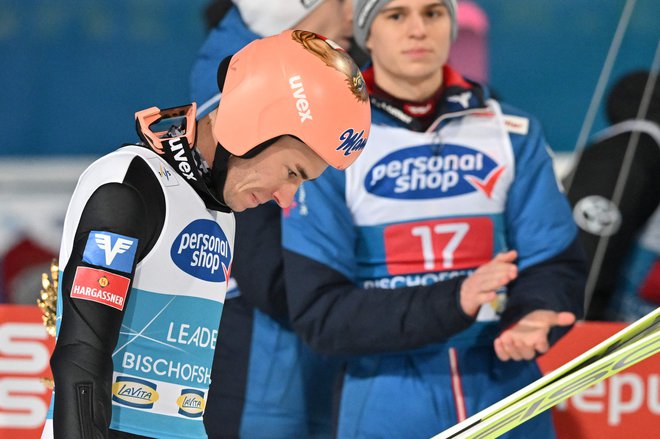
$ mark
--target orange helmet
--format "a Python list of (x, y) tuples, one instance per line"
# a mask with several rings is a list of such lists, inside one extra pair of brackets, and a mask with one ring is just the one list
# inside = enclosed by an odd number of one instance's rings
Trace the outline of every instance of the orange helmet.
[(311, 148), (330, 165), (338, 169), (345, 169), (359, 156), (367, 141), (370, 125), (370, 106), (365, 85), (359, 69), (347, 53), (332, 41), (308, 31), (288, 30), (278, 35), (254, 41), (231, 57), (225, 79), (213, 129), (214, 139), (233, 155), (242, 156), (263, 143), (282, 135), (293, 135)]

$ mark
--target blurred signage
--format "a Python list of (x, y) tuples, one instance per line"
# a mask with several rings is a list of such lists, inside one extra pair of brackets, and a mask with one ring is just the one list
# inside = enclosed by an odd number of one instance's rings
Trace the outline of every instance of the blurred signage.
[[(568, 399), (553, 409), (553, 413), (558, 439), (580, 438), (585, 439), (619, 437), (629, 438), (646, 437), (660, 425), (660, 356), (656, 355), (629, 368), (595, 385)], [(623, 323), (597, 322), (580, 322), (548, 352), (537, 360), (543, 373), (548, 373), (612, 335), (627, 325)]]
[(50, 401), (51, 391), (41, 379), (53, 377), (49, 365), (50, 356), (54, 347), (54, 339), (48, 335), (41, 319), (41, 312), (36, 306), (0, 305), (0, 437), (29, 439), (40, 437)]

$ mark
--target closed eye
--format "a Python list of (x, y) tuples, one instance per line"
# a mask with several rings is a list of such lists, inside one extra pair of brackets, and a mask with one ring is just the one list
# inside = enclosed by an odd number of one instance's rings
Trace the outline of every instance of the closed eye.
[(306, 171), (300, 165), (296, 165), (295, 167), (295, 171), (291, 169), (289, 171), (289, 177), (291, 178), (295, 178), (299, 176), (303, 181), (310, 180), (310, 179)]

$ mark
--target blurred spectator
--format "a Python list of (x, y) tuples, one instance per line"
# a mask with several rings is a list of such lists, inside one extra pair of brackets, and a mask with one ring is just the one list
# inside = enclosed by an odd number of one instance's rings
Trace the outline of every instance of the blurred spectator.
[(217, 26), (227, 13), (233, 6), (232, 0), (213, 0), (205, 7), (203, 15), (204, 22), (208, 31), (210, 31)]
[(34, 305), (41, 286), (41, 274), (49, 271), (50, 263), (57, 255), (51, 250), (43, 247), (31, 237), (19, 237), (3, 256), (0, 260), (0, 303), (5, 302), (19, 304)]
[[(490, 98), (487, 88), (466, 78), (446, 62), (457, 31), (455, 0), (354, 0), (354, 39), (371, 54), (372, 66), (363, 72), (371, 97), (372, 125), (368, 149), (345, 176), (328, 169), (320, 178), (300, 186), (296, 205), (283, 218), (284, 267), (292, 325), (305, 341), (322, 353), (351, 356), (347, 361), (341, 388), (337, 435), (341, 438), (428, 438), (492, 404), (542, 376), (533, 358), (542, 352), (582, 314), (583, 290), (586, 270), (569, 204), (559, 190), (540, 123), (529, 114)], [(466, 289), (495, 254), (500, 262), (511, 262), (509, 249), (517, 251), (518, 277), (505, 279), (506, 293), (466, 307)], [(549, 411), (518, 427), (505, 437), (554, 438)]]
[[(592, 294), (586, 318), (594, 320), (635, 320), (660, 305), (660, 87), (657, 80), (657, 72), (635, 71), (622, 76), (612, 87), (606, 100), (606, 112), (610, 126), (594, 136), (591, 144), (587, 146), (575, 168), (565, 180), (575, 219), (580, 228), (580, 237), (589, 258), (590, 274), (587, 301)], [(645, 96), (650, 97), (648, 111), (638, 119), (641, 104)]]

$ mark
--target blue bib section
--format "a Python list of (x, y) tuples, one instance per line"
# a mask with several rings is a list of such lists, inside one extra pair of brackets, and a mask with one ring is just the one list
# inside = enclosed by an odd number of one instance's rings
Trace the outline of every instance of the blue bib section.
[[(209, 322), (216, 322), (222, 311), (223, 303), (192, 297), (160, 294), (134, 289), (127, 307), (124, 322), (113, 358), (116, 378), (113, 387), (113, 415), (111, 428), (132, 424), (134, 433), (151, 436), (161, 431), (194, 431), (201, 436), (205, 434), (201, 419), (210, 378), (213, 355), (217, 337), (217, 326), (205, 325)], [(159, 424), (158, 431), (150, 430), (149, 426)], [(190, 423), (188, 419), (200, 419), (198, 423)], [(152, 413), (155, 408), (160, 413)], [(145, 420), (153, 418), (153, 423)]]

